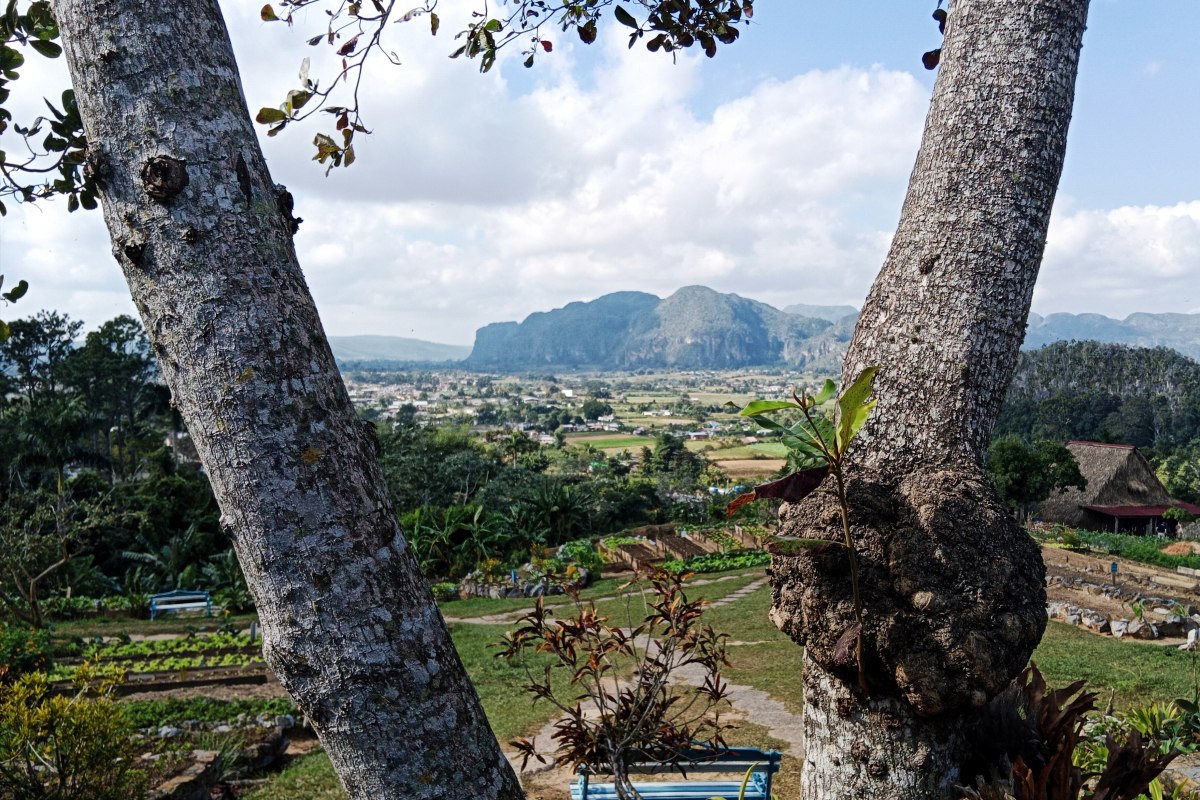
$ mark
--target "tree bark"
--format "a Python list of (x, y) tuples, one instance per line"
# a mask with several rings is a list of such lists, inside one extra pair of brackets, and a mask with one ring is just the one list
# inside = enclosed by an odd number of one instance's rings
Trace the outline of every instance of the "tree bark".
[(264, 658), (311, 721), (352, 798), (519, 798), (523, 793), (498, 744), (399, 525), (376, 459), (374, 429), (360, 422), (347, 395), (295, 256), (291, 216), (268, 172), (247, 109), (226, 28), (216, 2), (201, 0), (152, 5), (129, 0), (55, 0), (54, 8), (89, 144), (88, 167), (103, 181), (102, 204), (112, 242), (164, 375), (205, 466), (263, 622)]
[[(951, 0), (940, 69), (918, 159), (889, 256), (863, 308), (842, 373), (847, 384), (866, 366), (883, 366), (874, 383), (879, 403), (850, 455), (848, 491), (864, 601), (864, 660), (872, 690), (864, 697), (856, 688), (857, 665), (837, 662), (836, 641), (854, 621), (847, 554), (834, 546), (796, 557), (772, 559), (773, 621), (806, 648), (806, 759), (800, 796), (806, 800), (838, 798), (948, 798), (958, 777), (970, 719), (1022, 669), (1046, 628), (1044, 570), (1038, 548), (1001, 504), (984, 470), (991, 434), (1016, 363), (1065, 151), (1088, 0)], [(795, 506), (784, 506), (783, 532), (810, 538), (838, 539), (838, 505), (829, 486)]]

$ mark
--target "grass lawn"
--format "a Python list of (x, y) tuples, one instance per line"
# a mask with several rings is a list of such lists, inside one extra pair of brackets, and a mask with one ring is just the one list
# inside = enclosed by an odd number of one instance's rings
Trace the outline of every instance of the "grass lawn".
[(257, 614), (232, 614), (227, 617), (215, 611), (213, 616), (168, 614), (153, 621), (122, 618), (102, 618), (72, 621), (54, 622), (53, 635), (57, 638), (68, 638), (79, 636), (89, 639), (95, 636), (115, 636), (124, 631), (132, 635), (173, 634), (188, 633), (187, 626), (191, 625), (206, 632), (215, 633), (218, 627), (227, 621), (241, 630), (247, 629), (251, 623), (258, 620)]
[[(444, 616), (458, 618), (476, 617), (507, 612), (532, 607), (533, 601), (529, 598), (520, 598), (497, 600), (481, 598), (443, 602), (439, 606)], [(631, 576), (627, 574), (621, 577), (598, 580), (580, 593), (583, 599), (617, 596), (619, 587), (629, 582)], [(713, 599), (733, 591), (753, 579), (748, 577), (745, 581), (732, 580), (696, 587), (697, 596)], [(752, 573), (761, 574), (761, 567), (700, 575), (697, 579), (710, 579)], [(562, 595), (546, 597), (545, 606), (569, 605), (569, 598)]]
[(1102, 693), (1097, 705), (1102, 708), (1106, 702), (1109, 689), (1116, 688), (1116, 705), (1118, 709), (1138, 700), (1170, 701), (1179, 698), (1191, 698), (1194, 690), (1193, 654), (1168, 646), (1125, 642), (1084, 632), (1063, 623), (1051, 621), (1040, 645), (1031, 659), (1054, 686), (1062, 686), (1080, 679), (1087, 679), (1090, 690)]

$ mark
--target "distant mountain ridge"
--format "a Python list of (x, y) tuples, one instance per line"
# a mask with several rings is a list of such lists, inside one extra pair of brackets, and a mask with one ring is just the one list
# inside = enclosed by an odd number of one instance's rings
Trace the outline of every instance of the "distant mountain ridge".
[(850, 316), (857, 317), (860, 312), (858, 308), (846, 305), (827, 306), (802, 304), (795, 304), (786, 307), (782, 310), (786, 313), (807, 317), (821, 319), (836, 323)]
[(633, 369), (641, 368), (720, 369), (774, 365), (813, 369), (838, 369), (853, 329), (853, 318), (838, 323), (786, 313), (768, 305), (733, 294), (722, 294), (703, 286), (689, 286), (664, 299), (642, 292), (617, 292), (590, 302), (576, 302), (552, 311), (531, 314), (522, 322), (494, 323), (478, 330), (474, 349), (463, 365), (471, 368), (522, 369), (546, 366)]
[(327, 336), (335, 359), (342, 361), (384, 361), (411, 362), (428, 361), (432, 362), (461, 361), (470, 355), (472, 348), (468, 346), (449, 345), (402, 337), (377, 335), (361, 335), (357, 336)]
[(1120, 321), (1098, 314), (1075, 314), (1057, 313), (1042, 317), (1032, 312), (1029, 316), (1026, 338), (1021, 348), (1025, 350), (1035, 349), (1056, 341), (1095, 341), (1149, 348), (1168, 347), (1195, 359), (1200, 359), (1200, 314), (1160, 313), (1135, 313)]

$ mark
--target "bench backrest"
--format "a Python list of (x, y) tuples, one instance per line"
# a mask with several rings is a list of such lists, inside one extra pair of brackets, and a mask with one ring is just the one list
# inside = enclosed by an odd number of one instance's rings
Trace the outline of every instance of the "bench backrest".
[[(700, 773), (744, 773), (753, 770), (754, 774), (751, 787), (755, 796), (770, 800), (773, 775), (780, 769), (781, 753), (775, 750), (765, 751), (754, 748), (730, 748), (722, 750), (697, 749), (685, 752), (677, 764), (645, 760), (635, 761), (626, 767), (630, 774)], [(736, 787), (730, 800), (737, 797), (736, 785), (727, 781), (713, 782), (698, 782), (640, 785), (652, 790), (655, 800), (681, 800), (698, 797), (707, 792), (706, 798), (722, 793), (728, 794), (731, 787)], [(610, 784), (589, 785), (591, 775), (610, 774), (610, 771), (581, 765), (578, 769), (579, 780), (572, 788), (572, 796), (577, 800), (588, 800), (589, 796), (599, 799), (613, 797)]]
[(151, 596), (150, 608), (152, 621), (158, 613), (181, 610), (198, 610), (203, 609), (211, 615), (211, 600), (208, 592), (188, 591), (176, 591)]

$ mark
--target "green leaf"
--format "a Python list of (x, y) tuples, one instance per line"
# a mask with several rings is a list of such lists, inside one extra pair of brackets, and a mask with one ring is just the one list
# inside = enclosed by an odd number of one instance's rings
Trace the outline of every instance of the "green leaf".
[(844, 451), (848, 444), (852, 435), (851, 429), (854, 422), (855, 412), (867, 402), (873, 390), (872, 384), (873, 378), (880, 367), (874, 366), (863, 370), (838, 401), (839, 410), (838, 429), (840, 444), (839, 451)]
[(632, 15), (621, 6), (616, 6), (614, 9), (614, 13), (618, 21), (622, 24), (635, 29), (639, 27), (637, 22)]
[(73, 212), (78, 209), (79, 205), (78, 197), (75, 193), (68, 196), (67, 209), (69, 213)]
[(283, 111), (277, 108), (271, 108), (265, 107), (260, 110), (256, 116), (256, 122), (263, 124), (271, 124), (282, 121), (287, 119), (287, 114)]
[(11, 290), (3, 294), (4, 299), (14, 303), (19, 299), (25, 295), (29, 287), (28, 283), (24, 280), (20, 280), (17, 285)]
[(836, 393), (837, 387), (833, 380), (827, 379), (821, 391), (813, 398), (814, 402), (814, 406), (819, 406), (825, 402)]
[(299, 109), (303, 107), (312, 96), (311, 92), (300, 90), (291, 90), (287, 96), (287, 103), (294, 109)]
[(878, 400), (871, 400), (871, 401), (857, 408), (853, 413), (851, 420), (847, 442), (853, 439), (853, 438), (866, 422), (870, 414), (877, 404)]
[(7, 341), (10, 335), (10, 330), (8, 325), (4, 322), (0, 320), (0, 342)]
[(431, 12), (430, 16), (431, 28), (431, 35), (436, 36), (437, 33), (440, 26), (440, 21), (439, 16), (435, 13)]
[(767, 412), (787, 408), (801, 408), (796, 403), (789, 401), (753, 401), (746, 406), (741, 412), (741, 416), (755, 416)]
[(260, 11), (260, 17), (264, 22), (277, 21), (278, 18), (273, 8), (270, 4), (265, 4)]
[(49, 58), (56, 58), (61, 55), (62, 51), (61, 46), (53, 42), (36, 39), (30, 39), (29, 44), (35, 50), (42, 55)]
[(497, 19), (490, 19), (484, 26), (484, 30), (491, 32), (499, 32), (502, 28), (502, 23)]

